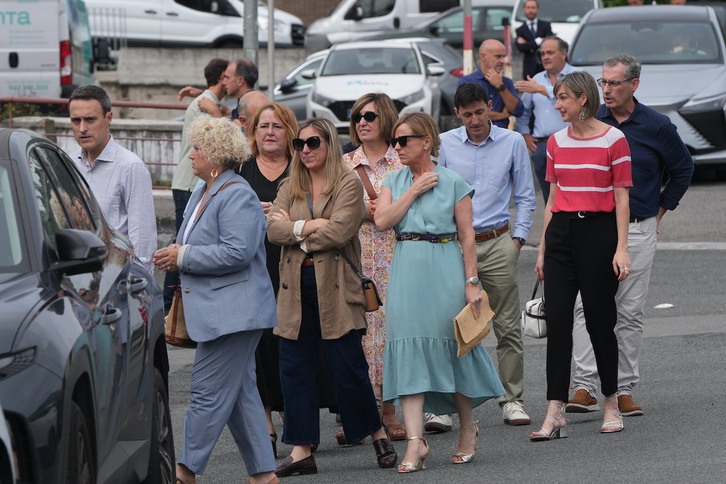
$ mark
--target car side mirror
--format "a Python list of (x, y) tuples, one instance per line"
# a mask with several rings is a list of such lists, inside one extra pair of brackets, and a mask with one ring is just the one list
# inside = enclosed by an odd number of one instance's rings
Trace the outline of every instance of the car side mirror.
[(296, 85), (298, 84), (297, 79), (293, 78), (288, 78), (284, 79), (280, 82), (279, 87), (280, 91), (284, 93), (288, 93), (293, 90)]
[(446, 70), (443, 66), (437, 65), (428, 65), (426, 68), (427, 72), (427, 76), (439, 76), (443, 75), (446, 71)]
[(84, 230), (70, 229), (63, 229), (56, 232), (56, 244), (58, 256), (58, 261), (51, 264), (51, 269), (67, 275), (72, 275), (98, 271), (102, 269), (107, 256), (107, 250), (103, 241), (93, 233)]
[(431, 34), (435, 36), (438, 36), (440, 27), (437, 25), (430, 25), (428, 29)]
[(314, 69), (309, 69), (302, 71), (301, 74), (300, 74), (302, 78), (310, 80), (314, 80), (316, 77), (316, 70)]
[(345, 20), (349, 20), (360, 21), (363, 17), (363, 8), (357, 1), (346, 14), (344, 18)]

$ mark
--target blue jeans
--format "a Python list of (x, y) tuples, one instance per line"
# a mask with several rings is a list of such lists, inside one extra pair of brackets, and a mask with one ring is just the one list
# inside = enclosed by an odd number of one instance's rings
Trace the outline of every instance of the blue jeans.
[(348, 444), (357, 442), (381, 428), (381, 422), (375, 398), (368, 374), (368, 367), (361, 343), (361, 332), (352, 331), (337, 339), (328, 340), (322, 339), (314, 267), (302, 267), (301, 278), (301, 295), (302, 319), (297, 341), (280, 337), (280, 373), (284, 402), (284, 422), (282, 440), (285, 444), (297, 445), (316, 444), (320, 442), (319, 431), (318, 358), (321, 349), (332, 381), (342, 423)]
[(536, 142), (537, 147), (536, 151), (532, 153), (532, 159), (536, 176), (541, 188), (545, 203), (546, 204), (549, 197), (550, 189), (550, 183), (545, 180), (546, 172), (547, 158), (546, 151), (547, 141)]

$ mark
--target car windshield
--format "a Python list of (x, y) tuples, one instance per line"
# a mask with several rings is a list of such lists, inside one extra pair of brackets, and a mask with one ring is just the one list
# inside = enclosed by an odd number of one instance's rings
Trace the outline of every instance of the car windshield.
[(0, 165), (0, 281), (5, 281), (9, 273), (15, 273), (22, 272), (25, 264), (25, 253), (23, 249), (22, 234), (18, 218), (17, 203), (11, 186), (13, 186), (9, 169), (6, 165)]
[(722, 54), (720, 50), (717, 34), (710, 23), (692, 22), (620, 21), (616, 23), (601, 23), (584, 25), (570, 53), (570, 57), (572, 65), (591, 65), (602, 64), (609, 56), (620, 53), (630, 54), (636, 57), (644, 64), (688, 64), (721, 63)]
[(354, 50), (350, 49), (340, 50), (335, 50), (330, 53), (321, 73), (321, 76), (382, 74), (421, 74), (421, 69), (415, 51), (410, 48), (363, 48)]
[[(593, 0), (538, 0), (539, 10), (538, 19), (545, 20), (550, 22), (567, 23), (579, 23), (586, 13), (593, 8)], [(521, 1), (515, 17), (518, 21), (522, 22), (526, 21), (523, 11), (526, 1)]]

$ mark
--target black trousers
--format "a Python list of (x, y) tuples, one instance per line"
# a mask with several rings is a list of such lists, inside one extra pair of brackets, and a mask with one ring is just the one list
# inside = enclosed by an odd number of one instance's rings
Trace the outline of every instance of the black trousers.
[[(175, 205), (175, 226), (177, 235), (183, 221), (183, 214), (192, 192), (174, 189), (172, 189), (173, 200)], [(163, 293), (165, 313), (168, 313), (171, 307), (175, 288), (180, 282), (178, 271), (170, 271), (165, 274)]]
[(610, 395), (617, 391), (618, 356), (618, 345), (614, 330), (617, 318), (615, 297), (618, 287), (618, 281), (611, 264), (617, 245), (617, 230), (615, 213), (554, 213), (545, 233), (545, 255), (544, 266), (548, 337), (547, 346), (547, 400), (568, 401), (572, 348), (573, 313), (577, 292), (581, 293), (587, 329), (593, 346), (603, 394)]

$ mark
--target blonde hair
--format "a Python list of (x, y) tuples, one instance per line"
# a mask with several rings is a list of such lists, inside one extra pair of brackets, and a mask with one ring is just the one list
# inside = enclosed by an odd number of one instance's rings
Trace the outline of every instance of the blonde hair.
[(584, 93), (586, 97), (586, 101), (583, 107), (584, 111), (584, 115), (586, 119), (594, 117), (598, 112), (600, 105), (599, 91), (595, 80), (593, 76), (583, 71), (577, 71), (563, 76), (557, 80), (553, 88), (553, 92), (556, 97), (560, 88), (568, 88), (576, 97), (580, 97)]
[[(345, 164), (341, 147), (335, 126), (326, 119), (319, 118), (305, 120), (298, 128), (297, 134), (298, 138), (302, 130), (308, 127), (312, 127), (320, 134), (321, 138), (327, 145), (327, 155), (324, 169), (325, 181), (321, 194), (327, 194), (331, 192), (349, 169)], [(302, 163), (300, 153), (295, 151), (292, 161), (290, 171), (291, 194), (297, 198), (305, 198), (307, 194), (312, 193), (312, 180), (308, 168)]]
[(297, 122), (294, 113), (286, 106), (280, 103), (270, 103), (263, 106), (256, 112), (251, 121), (251, 125), (249, 133), (250, 147), (254, 157), (259, 156), (259, 147), (257, 146), (256, 137), (257, 126), (262, 113), (267, 110), (273, 111), (276, 117), (283, 126), (285, 132), (287, 144), (287, 158), (291, 159), (293, 151), (292, 140), (295, 136), (297, 128)]
[(395, 124), (392, 131), (393, 135), (400, 125), (407, 124), (415, 134), (429, 137), (431, 142), (430, 154), (433, 158), (439, 155), (438, 148), (440, 147), (439, 130), (436, 121), (428, 114), (421, 112), (417, 112), (402, 115)]
[(362, 144), (357, 134), (356, 125), (352, 118), (361, 111), (366, 104), (373, 102), (376, 108), (380, 123), (380, 134), (383, 140), (388, 144), (392, 136), (393, 126), (398, 118), (398, 112), (392, 99), (385, 93), (378, 92), (365, 94), (356, 101), (351, 110), (350, 118), (350, 135), (352, 142), (356, 145)]
[(228, 119), (224, 118), (212, 118), (205, 115), (194, 120), (190, 126), (188, 137), (190, 143), (199, 149), (209, 164), (213, 166), (223, 165), (228, 168), (235, 168), (252, 155), (248, 141), (238, 126)]

